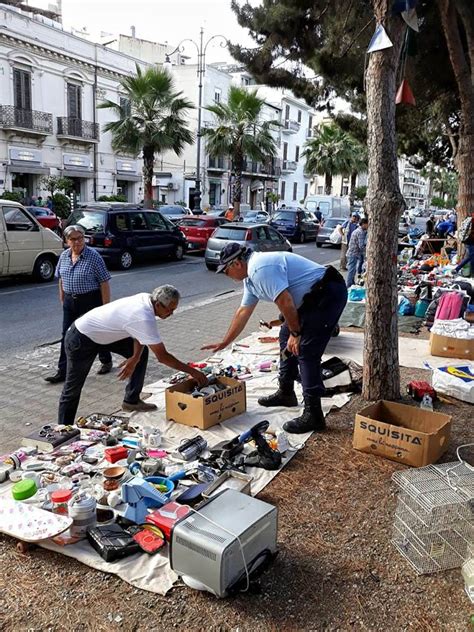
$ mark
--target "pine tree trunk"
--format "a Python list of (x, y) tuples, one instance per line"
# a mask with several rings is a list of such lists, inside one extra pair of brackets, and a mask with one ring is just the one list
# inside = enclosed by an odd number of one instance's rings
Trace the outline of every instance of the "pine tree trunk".
[(144, 148), (143, 153), (143, 168), (144, 190), (144, 208), (149, 209), (153, 208), (153, 191), (152, 184), (154, 168), (154, 152), (149, 148)]
[[(474, 61), (474, 20), (472, 16), (472, 8), (462, 7), (457, 10), (455, 0), (438, 0), (438, 6), (451, 64), (456, 81), (460, 98), (461, 110), (459, 133), (458, 150), (454, 160), (459, 179), (457, 212), (458, 226), (463, 220), (474, 208), (474, 68), (469, 68), (469, 59)], [(468, 23), (470, 28), (460, 29), (463, 22), (465, 28)]]
[(377, 21), (383, 23), (394, 47), (369, 54), (366, 82), (368, 137), (368, 187), (365, 205), (370, 218), (366, 258), (367, 264), (367, 287), (363, 379), (363, 397), (368, 400), (385, 399), (392, 400), (400, 397), (400, 379), (398, 346), (397, 255), (399, 218), (405, 206), (399, 187), (395, 126), (396, 74), (404, 26), (401, 17), (391, 17), (389, 3), (382, 0), (372, 0)]

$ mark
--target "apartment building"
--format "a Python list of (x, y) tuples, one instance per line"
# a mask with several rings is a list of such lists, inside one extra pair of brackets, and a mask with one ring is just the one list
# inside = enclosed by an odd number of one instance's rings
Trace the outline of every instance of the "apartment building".
[(406, 157), (401, 157), (398, 162), (400, 189), (404, 198), (408, 208), (418, 207), (423, 208), (427, 208), (429, 201), (429, 179), (423, 178), (419, 170), (412, 166)]
[(141, 162), (136, 156), (115, 152), (112, 148), (110, 134), (103, 131), (104, 124), (116, 116), (111, 111), (97, 109), (97, 104), (105, 98), (118, 102), (123, 96), (120, 91), (120, 79), (135, 71), (136, 59), (130, 56), (80, 38), (64, 30), (61, 24), (43, 16), (29, 14), (15, 8), (0, 4), (0, 131), (0, 191), (17, 191), (27, 200), (34, 196), (47, 195), (41, 184), (41, 177), (48, 175), (66, 176), (72, 180), (75, 202), (91, 201), (103, 195), (124, 194), (129, 201), (138, 202), (143, 196)]

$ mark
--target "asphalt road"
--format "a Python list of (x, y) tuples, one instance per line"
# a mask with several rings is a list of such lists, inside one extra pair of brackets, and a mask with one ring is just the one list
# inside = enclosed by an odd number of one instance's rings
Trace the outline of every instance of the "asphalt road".
[[(30, 278), (0, 280), (0, 354), (4, 357), (20, 351), (26, 351), (58, 341), (60, 337), (62, 316), (58, 298), (57, 283), (39, 284), (31, 283)], [(141, 292), (148, 292), (157, 286), (167, 283), (177, 286), (182, 295), (180, 309), (191, 309), (195, 306), (212, 302), (216, 297), (224, 293), (241, 291), (241, 284), (235, 283), (224, 275), (217, 275), (205, 268), (203, 257), (188, 256), (181, 262), (168, 262), (162, 261), (152, 264), (138, 265), (131, 270), (126, 272), (113, 270), (111, 284), (112, 300)], [(317, 249), (314, 242), (293, 246), (294, 252), (315, 261), (325, 264), (339, 259), (339, 250), (327, 247)]]

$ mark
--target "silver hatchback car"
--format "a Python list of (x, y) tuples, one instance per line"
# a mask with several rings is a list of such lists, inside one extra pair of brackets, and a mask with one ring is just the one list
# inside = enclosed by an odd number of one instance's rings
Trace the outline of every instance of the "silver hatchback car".
[(283, 251), (291, 252), (292, 248), (290, 242), (275, 229), (267, 224), (258, 224), (252, 223), (240, 222), (225, 224), (217, 228), (207, 242), (207, 247), (205, 253), (205, 263), (208, 270), (216, 270), (218, 265), (221, 251), (224, 246), (230, 242), (236, 242), (253, 250), (260, 252)]

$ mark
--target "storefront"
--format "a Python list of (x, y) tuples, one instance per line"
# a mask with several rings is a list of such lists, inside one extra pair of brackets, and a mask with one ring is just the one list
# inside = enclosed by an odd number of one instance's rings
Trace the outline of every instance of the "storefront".
[(142, 181), (142, 176), (137, 173), (137, 165), (136, 161), (121, 159), (116, 159), (116, 191), (117, 195), (123, 195), (129, 203), (130, 202), (135, 203), (140, 201), (139, 190), (140, 184)]
[(74, 197), (74, 206), (81, 202), (85, 202), (93, 198), (93, 183), (90, 181), (94, 178), (94, 174), (90, 156), (87, 154), (75, 154), (63, 153), (63, 168), (61, 175), (70, 179), (73, 184), (72, 189), (72, 193)]
[(40, 185), (40, 178), (49, 174), (49, 169), (42, 166), (42, 153), (40, 150), (25, 148), (10, 148), (8, 169), (10, 173), (10, 185), (7, 179), (7, 186), (12, 192), (16, 192), (20, 194), (25, 204), (31, 204), (32, 198), (38, 196), (42, 188)]

